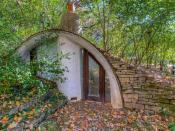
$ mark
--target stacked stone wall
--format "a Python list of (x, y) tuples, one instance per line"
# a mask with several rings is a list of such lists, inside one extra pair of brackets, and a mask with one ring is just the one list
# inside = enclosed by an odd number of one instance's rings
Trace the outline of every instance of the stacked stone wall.
[(157, 79), (153, 76), (156, 74), (152, 73), (147, 73), (147, 69), (143, 70), (132, 65), (126, 63), (117, 58), (107, 55), (106, 56), (107, 58), (113, 68), (114, 71), (120, 82), (124, 105), (124, 107), (131, 109), (146, 110), (144, 111), (153, 112), (151, 113), (159, 112), (162, 108), (166, 108), (170, 111), (175, 112), (175, 86), (171, 83), (163, 81), (155, 80)]

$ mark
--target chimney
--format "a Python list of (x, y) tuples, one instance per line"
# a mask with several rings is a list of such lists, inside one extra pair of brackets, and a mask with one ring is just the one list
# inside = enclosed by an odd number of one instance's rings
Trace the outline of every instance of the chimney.
[(68, 31), (74, 33), (79, 34), (80, 30), (79, 25), (79, 17), (75, 12), (75, 7), (76, 9), (75, 5), (75, 1), (73, 0), (69, 0), (67, 4), (67, 12), (64, 14), (63, 15), (61, 19), (61, 22), (59, 26), (59, 29), (66, 31)]
[(75, 5), (73, 1), (69, 0), (69, 2), (67, 4), (67, 8), (68, 12), (74, 12), (75, 10)]

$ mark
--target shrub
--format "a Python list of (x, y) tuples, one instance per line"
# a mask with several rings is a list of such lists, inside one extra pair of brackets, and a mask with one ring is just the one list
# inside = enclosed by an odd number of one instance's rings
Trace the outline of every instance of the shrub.
[(175, 131), (175, 123), (171, 123), (168, 125), (168, 129), (171, 131)]
[(14, 92), (18, 92), (19, 93), (21, 89), (27, 90), (34, 87), (37, 87), (41, 92), (44, 91), (46, 85), (43, 85), (42, 81), (39, 79), (38, 78), (38, 73), (36, 75), (36, 71), (41, 73), (44, 69), (44, 71), (53, 75), (54, 73), (54, 77), (50, 79), (53, 80), (59, 80), (62, 82), (65, 78), (63, 77), (66, 70), (66, 68), (64, 67), (62, 67), (60, 60), (63, 59), (64, 56), (63, 55), (59, 55), (59, 57), (57, 60), (50, 62), (44, 59), (44, 58), (38, 61), (34, 61), (29, 63), (26, 63), (21, 60), (19, 56), (15, 55), (9, 55), (5, 57), (0, 57), (0, 94), (6, 94)]
[(23, 87), (24, 88), (35, 87), (39, 85), (39, 81), (37, 80), (35, 76), (32, 75), (32, 70), (31, 70), (29, 65), (24, 63), (24, 62), (20, 60), (20, 58), (15, 55), (11, 55), (13, 56), (7, 56), (2, 58), (1, 56), (0, 61), (0, 93), (10, 93), (15, 88), (19, 88)]

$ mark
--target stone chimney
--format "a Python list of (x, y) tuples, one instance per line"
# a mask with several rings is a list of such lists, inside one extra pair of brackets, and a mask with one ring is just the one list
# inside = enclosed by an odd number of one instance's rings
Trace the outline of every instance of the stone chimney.
[(59, 29), (60, 29), (74, 33), (79, 34), (80, 30), (79, 25), (79, 17), (75, 12), (75, 4), (74, 0), (69, 0), (67, 4), (67, 12), (64, 14), (63, 15), (61, 19), (61, 24), (60, 22)]

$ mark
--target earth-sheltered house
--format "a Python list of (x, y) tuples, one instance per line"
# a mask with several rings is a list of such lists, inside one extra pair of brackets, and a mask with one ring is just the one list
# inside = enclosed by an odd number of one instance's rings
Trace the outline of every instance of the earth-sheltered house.
[[(69, 59), (62, 59), (62, 64), (68, 68), (68, 72), (65, 72), (64, 77), (65, 75), (66, 79), (63, 83), (57, 82), (58, 89), (62, 92), (67, 96), (69, 100), (91, 100), (103, 102), (110, 102), (113, 108), (121, 108), (125, 107), (133, 109), (141, 109), (154, 112), (159, 110), (163, 107), (167, 105), (173, 107), (175, 103), (175, 91), (170, 81), (165, 81), (156, 78), (157, 75), (153, 72), (142, 68), (138, 68), (126, 63), (120, 59), (105, 52), (101, 50), (96, 47), (90, 42), (84, 38), (80, 36), (79, 21), (78, 23), (79, 18), (78, 15), (71, 11), (69, 11), (63, 15), (61, 23), (58, 29), (53, 29), (42, 31), (31, 36), (26, 40), (22, 44), (17, 50), (19, 54), (24, 61), (29, 62), (34, 58), (33, 55), (38, 59), (42, 57), (43, 55), (48, 56), (56, 56), (61, 52), (64, 54), (69, 54)], [(46, 44), (40, 44), (39, 40), (40, 41), (46, 38), (55, 39), (55, 41), (49, 42)], [(41, 56), (41, 50), (43, 51)]]

